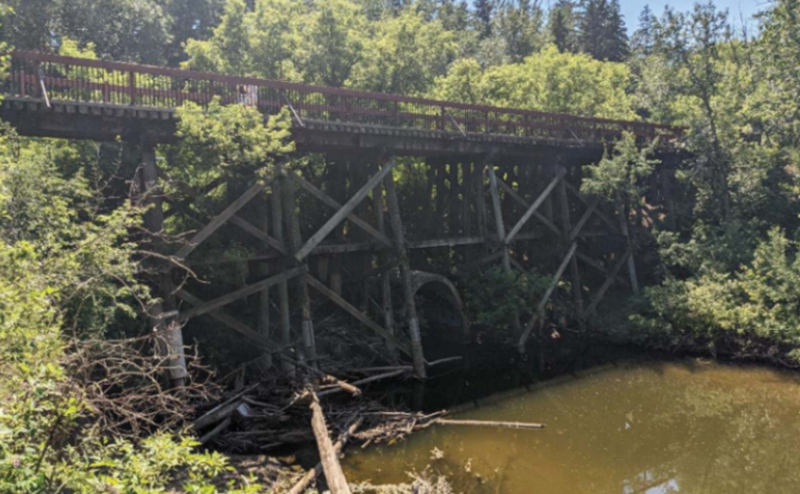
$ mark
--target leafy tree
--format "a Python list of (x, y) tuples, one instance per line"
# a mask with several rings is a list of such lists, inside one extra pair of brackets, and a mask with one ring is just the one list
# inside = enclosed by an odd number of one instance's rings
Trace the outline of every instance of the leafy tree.
[(555, 46), (550, 45), (542, 51), (527, 58), (523, 63), (488, 68), (482, 82), (486, 101), (494, 105), (552, 112), (561, 112), (579, 115), (626, 119), (635, 118), (632, 108), (632, 101), (626, 90), (630, 80), (630, 73), (626, 65), (596, 61), (583, 54), (560, 53)]
[(457, 44), (454, 34), (445, 30), (438, 20), (426, 22), (420, 14), (409, 10), (397, 16), (379, 24), (375, 36), (365, 42), (362, 60), (354, 66), (347, 86), (380, 92), (412, 95), (424, 93), (430, 89), (436, 76), (444, 74), (449, 64), (455, 59)]
[(211, 36), (214, 27), (218, 24), (224, 8), (224, 0), (166, 0), (165, 14), (170, 17), (172, 26), (171, 32), (172, 38), (166, 50), (167, 63), (171, 66), (177, 66), (186, 59), (185, 46), (189, 39), (204, 40)]
[(652, 174), (659, 160), (649, 158), (654, 152), (659, 143), (653, 142), (649, 146), (639, 147), (634, 134), (626, 132), (614, 145), (611, 153), (607, 152), (599, 163), (585, 167), (587, 175), (581, 186), (582, 192), (600, 197), (620, 200), (627, 204), (639, 202), (645, 191), (645, 182)]
[(332, 0), (317, 4), (316, 8), (304, 19), (301, 30), (303, 34), (298, 43), (299, 61), (299, 69), (306, 75), (305, 81), (335, 87), (341, 87), (349, 77), (352, 67), (360, 60), (367, 23), (366, 18), (357, 5), (347, 0)]
[(163, 64), (166, 60), (166, 46), (171, 40), (171, 19), (167, 16), (159, 2), (151, 0), (70, 0), (60, 3), (58, 34), (72, 38), (82, 46), (92, 43), (101, 58), (152, 64)]

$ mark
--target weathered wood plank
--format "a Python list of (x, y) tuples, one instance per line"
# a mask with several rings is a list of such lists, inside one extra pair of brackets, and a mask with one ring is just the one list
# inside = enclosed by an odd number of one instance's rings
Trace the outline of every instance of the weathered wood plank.
[(184, 259), (200, 245), (204, 241), (231, 218), (235, 214), (251, 200), (264, 190), (269, 183), (259, 181), (251, 187), (211, 221), (208, 225), (202, 229), (183, 247), (174, 255), (178, 258)]
[(258, 239), (263, 241), (266, 245), (284, 255), (287, 255), (286, 250), (281, 242), (271, 236), (265, 231), (257, 227), (241, 217), (237, 215), (233, 215), (229, 221), (251, 235)]
[[(338, 202), (296, 173), (291, 170), (288, 174), (296, 183), (323, 203), (339, 211), (343, 206)], [(351, 212), (345, 217), (366, 232), (390, 248), (392, 243), (390, 239), (361, 218)]]
[[(400, 269), (409, 335), (411, 340), (411, 354), (416, 378), (422, 379), (426, 377), (425, 362), (421, 339), (421, 334), (414, 296), (414, 289), (411, 278), (410, 262), (408, 257), (400, 208), (391, 169), (385, 179), (386, 198), (389, 211), (391, 228), (394, 236), (396, 253), (399, 259)], [(386, 168), (393, 168), (397, 161), (393, 158), (390, 162), (391, 166)]]
[(393, 169), (396, 165), (396, 161), (390, 161), (363, 186), (351, 199), (310, 238), (303, 247), (298, 250), (295, 257), (299, 262), (306, 258), (317, 245), (323, 241), (336, 227), (340, 223), (363, 201), (367, 196)]
[[(502, 266), (505, 271), (510, 272), (511, 268), (510, 256), (508, 246), (505, 242), (505, 227), (501, 207), (498, 188), (498, 181), (493, 164), (488, 164), (488, 170), (490, 181), (490, 190), (495, 220), (496, 232), (499, 241), (502, 245), (501, 249), (502, 253)], [(518, 313), (516, 311), (512, 318), (512, 328), (515, 335), (519, 335), (522, 331)]]
[(599, 204), (599, 198), (595, 198), (584, 213), (578, 222), (574, 227), (570, 233), (570, 240), (577, 238), (580, 232), (593, 213), (595, 213), (596, 209)]
[(619, 260), (615, 265), (598, 292), (594, 296), (590, 304), (584, 312), (582, 318), (585, 319), (593, 313), (606, 292), (614, 282), (615, 278), (621, 269), (625, 264), (630, 255), (630, 251), (627, 251)]
[(523, 227), (537, 211), (537, 210), (545, 201), (555, 188), (557, 184), (561, 181), (566, 173), (566, 169), (560, 169), (556, 176), (528, 209), (505, 238), (504, 243), (508, 244), (514, 240), (514, 239)]
[[(521, 196), (509, 185), (500, 179), (498, 177), (498, 185), (514, 199), (525, 207), (528, 208), (532, 205)], [(537, 211), (535, 211), (534, 216), (542, 222), (546, 226), (557, 235), (561, 237), (562, 233), (561, 230), (551, 221), (548, 218)], [(548, 195), (544, 203), (547, 204), (550, 197)]]
[(362, 312), (355, 307), (311, 275), (307, 274), (304, 277), (309, 286), (328, 298), (366, 326), (381, 336), (394, 346), (410, 357), (412, 354), (407, 344), (401, 341), (387, 330), (373, 321)]
[(543, 318), (544, 313), (544, 309), (552, 294), (556, 288), (563, 274), (576, 252), (578, 247), (577, 242), (573, 242), (568, 252), (562, 261), (557, 270), (550, 285), (549, 285), (536, 308), (535, 312), (529, 321), (518, 343), (518, 348), (521, 354), (525, 352), (525, 345), (531, 333), (537, 322)]
[(233, 292), (208, 302), (203, 305), (180, 314), (176, 320), (183, 322), (189, 319), (222, 307), (235, 301), (253, 294), (267, 288), (296, 277), (306, 272), (306, 267), (298, 267), (276, 275)]
[[(617, 225), (606, 215), (598, 209), (595, 213), (610, 229), (616, 233), (621, 233)], [(567, 190), (573, 194), (577, 199), (581, 201), (584, 205), (589, 206), (590, 204), (586, 197), (576, 188), (571, 184), (569, 182), (565, 182)]]

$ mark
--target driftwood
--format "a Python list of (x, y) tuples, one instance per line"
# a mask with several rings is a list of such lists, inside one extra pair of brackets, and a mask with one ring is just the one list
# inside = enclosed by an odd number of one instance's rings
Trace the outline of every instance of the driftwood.
[(241, 403), (241, 398), (247, 393), (258, 387), (260, 383), (256, 383), (240, 391), (228, 399), (200, 417), (194, 422), (193, 426), (196, 431), (218, 422), (226, 418), (232, 414)]
[[(301, 494), (309, 486), (312, 481), (322, 473), (323, 469), (322, 463), (318, 463), (315, 467), (307, 472), (304, 476), (289, 492), (289, 494)], [(334, 445), (334, 450), (336, 454), (339, 454), (344, 448), (352, 435), (353, 435), (363, 422), (363, 417), (360, 417), (353, 422), (347, 430), (346, 432), (342, 433), (337, 441)]]
[(540, 429), (544, 429), (546, 425), (537, 423), (514, 422), (500, 421), (466, 420), (456, 420), (452, 419), (436, 418), (433, 423), (444, 425), (471, 426), (496, 427), (498, 428), (521, 429), (527, 430)]
[(198, 441), (202, 444), (206, 444), (216, 437), (230, 426), (232, 420), (230, 416), (228, 416), (213, 429), (201, 437)]
[(314, 392), (309, 390), (311, 401), (309, 406), (312, 412), (312, 416), (311, 423), (319, 451), (320, 459), (327, 483), (332, 494), (350, 494), (350, 489), (339, 462), (337, 453), (330, 439), (323, 411), (318, 398)]

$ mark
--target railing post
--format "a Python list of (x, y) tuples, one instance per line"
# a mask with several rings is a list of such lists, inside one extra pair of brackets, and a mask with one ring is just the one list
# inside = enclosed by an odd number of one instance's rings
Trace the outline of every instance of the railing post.
[(136, 104), (136, 77), (135, 73), (132, 69), (129, 73), (129, 83), (130, 105), (133, 106)]
[(25, 97), (27, 96), (26, 85), (27, 80), (26, 69), (28, 64), (20, 64), (21, 67), (19, 71), (20, 89), (20, 96)]
[(443, 104), (440, 108), (440, 115), (439, 130), (445, 131), (446, 129), (446, 110)]

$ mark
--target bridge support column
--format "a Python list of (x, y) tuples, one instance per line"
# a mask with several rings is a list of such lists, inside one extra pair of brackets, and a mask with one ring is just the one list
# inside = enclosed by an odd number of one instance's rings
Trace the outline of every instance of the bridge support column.
[[(497, 237), (501, 246), (502, 252), (502, 262), (503, 270), (507, 272), (512, 272), (510, 255), (508, 245), (506, 241), (506, 234), (498, 188), (498, 182), (493, 164), (488, 164), (488, 171), (490, 179), (490, 185)], [(518, 313), (514, 313), (512, 319), (512, 327), (515, 337), (520, 337), (522, 330)]]
[[(572, 228), (569, 199), (566, 184), (569, 174), (568, 174), (558, 183), (558, 192), (560, 204), (562, 230), (564, 242), (564, 248), (567, 250), (572, 242), (571, 236)], [(582, 286), (579, 269), (576, 258), (571, 255), (569, 261), (574, 299), (579, 315), (584, 315)], [(583, 316), (578, 318), (581, 331), (585, 328)]]
[[(176, 305), (173, 293), (174, 288), (169, 267), (160, 261), (154, 264), (158, 270), (155, 280), (162, 299), (148, 308), (148, 317), (159, 339), (159, 353), (169, 358), (167, 362), (169, 379), (172, 385), (178, 387), (182, 387), (187, 376), (181, 325), (171, 321), (165, 315), (174, 312)], [(144, 224), (152, 239), (152, 247), (158, 255), (169, 255), (164, 237), (164, 222), (163, 203), (156, 164), (155, 144), (144, 138), (140, 144), (141, 154), (140, 176), (141, 180), (141, 205), (146, 208)]]
[[(284, 232), (283, 231), (283, 219), (281, 189), (280, 178), (276, 178), (271, 187), (270, 204), (272, 219), (273, 234), (275, 238), (284, 248), (287, 252)], [(288, 281), (281, 281), (278, 285), (281, 342), (287, 349), (291, 348), (292, 341), (288, 285)], [(294, 365), (287, 359), (281, 359), (281, 367), (283, 371), (293, 375), (295, 370)], [(285, 269), (288, 263), (284, 260), (279, 265), (281, 269)]]
[[(380, 266), (383, 271), (380, 276), (381, 290), (381, 305), (384, 321), (384, 326), (390, 335), (395, 336), (395, 326), (393, 310), (391, 284), (391, 270), (388, 265), (390, 261), (390, 257), (385, 249), (382, 249), (379, 254), (379, 258)], [(386, 235), (384, 206), (382, 189), (379, 184), (373, 191), (373, 203), (377, 226), (378, 230), (382, 235)], [(391, 342), (387, 341), (387, 348), (389, 352), (393, 357), (397, 355), (397, 350)]]
[[(259, 293), (258, 300), (257, 328), (259, 333), (267, 340), (271, 339), (270, 328), (270, 289), (266, 288)], [(263, 192), (257, 199), (258, 225), (263, 232), (269, 232), (269, 200)], [(269, 277), (269, 266), (267, 260), (260, 263), (258, 267), (259, 279), (264, 279)], [(266, 352), (264, 356), (264, 362), (268, 368), (273, 365), (273, 360), (271, 352)], [(267, 251), (270, 248), (269, 243), (262, 241), (262, 248)]]
[[(309, 290), (305, 277), (298, 277), (296, 284), (296, 297), (301, 303), (301, 334), (303, 342), (303, 355), (298, 355), (300, 362), (310, 361), (312, 366), (316, 368), (317, 364), (316, 346)], [(294, 182), (288, 178), (284, 172), (280, 169), (280, 178), (282, 193), (283, 213), (289, 248), (288, 250), (291, 255), (296, 255), (302, 245), (302, 241), (296, 207)], [(307, 261), (304, 257), (303, 264), (307, 265)]]
[(414, 299), (414, 289), (411, 278), (410, 266), (399, 205), (392, 173), (390, 172), (384, 180), (392, 230), (394, 235), (395, 247), (400, 263), (400, 274), (403, 287), (409, 334), (411, 341), (411, 349), (414, 371), (417, 378), (424, 379), (426, 375), (426, 371), (419, 320)]

